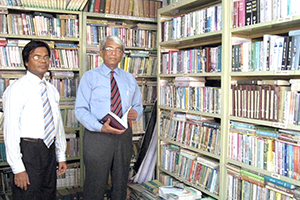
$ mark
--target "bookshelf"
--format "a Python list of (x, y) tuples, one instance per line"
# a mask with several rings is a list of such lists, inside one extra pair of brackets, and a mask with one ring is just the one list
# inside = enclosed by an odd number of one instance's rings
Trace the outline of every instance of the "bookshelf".
[[(227, 133), (228, 152), (226, 161), (227, 167), (228, 190), (229, 199), (234, 199), (234, 196), (241, 196), (242, 194), (236, 190), (231, 190), (229, 186), (236, 187), (241, 191), (249, 190), (249, 193), (255, 194), (257, 199), (291, 198), (298, 198), (297, 194), (297, 190), (291, 190), (287, 185), (299, 186), (298, 170), (297, 165), (288, 165), (288, 163), (298, 163), (298, 147), (295, 143), (299, 140), (294, 138), (294, 134), (299, 132), (299, 126), (297, 122), (297, 118), (291, 120), (287, 115), (294, 116), (298, 115), (297, 109), (300, 106), (296, 104), (291, 105), (292, 99), (285, 98), (293, 94), (296, 96), (298, 92), (293, 87), (292, 79), (299, 79), (299, 70), (294, 65), (295, 52), (288, 48), (293, 48), (294, 38), (290, 35), (290, 31), (299, 30), (299, 13), (295, 10), (293, 1), (281, 5), (276, 2), (268, 9), (262, 7), (271, 3), (267, 1), (254, 13), (259, 13), (257, 21), (249, 24), (237, 23), (237, 16), (241, 15), (246, 12), (245, 16), (247, 19), (247, 8), (242, 8), (241, 13), (234, 14), (230, 22), (231, 26), (228, 33), (231, 42), (228, 46), (228, 51), (232, 56), (240, 46), (244, 46), (250, 45), (255, 47), (245, 51), (252, 53), (248, 55), (251, 61), (244, 64), (245, 59), (242, 67), (236, 59), (231, 59), (229, 63), (229, 80), (228, 84), (231, 88), (230, 97), (232, 104), (230, 114), (227, 119), (229, 126)], [(251, 161), (236, 154), (232, 148), (236, 137), (241, 137), (242, 142), (249, 139), (249, 143), (254, 142), (255, 146), (249, 145), (249, 147), (243, 146), (237, 150), (243, 152), (248, 151)], [(235, 96), (237, 87), (239, 87), (241, 92), (247, 94), (246, 88), (252, 88), (253, 94), (248, 93), (251, 100), (249, 102), (250, 107), (242, 103), (240, 106), (235, 105), (239, 98)], [(231, 12), (234, 13), (238, 2), (233, 1), (232, 4)], [(237, 127), (242, 125), (246, 125), (249, 134)], [(284, 46), (276, 48), (275, 43), (279, 44), (280, 40)], [(238, 112), (239, 107), (244, 107), (245, 113)], [(244, 171), (252, 173), (247, 179)], [(285, 187), (279, 187), (280, 183), (286, 184)], [(236, 177), (237, 173), (241, 175), (241, 179)], [(274, 184), (270, 184), (270, 176)], [(258, 49), (263, 54), (257, 54)], [(261, 5), (261, 0), (256, 3)], [(233, 131), (236, 127), (239, 131)], [(288, 152), (284, 149), (292, 149)], [(264, 197), (259, 193), (265, 193)], [(242, 83), (241, 79), (247, 81)], [(291, 113), (288, 109), (292, 109)], [(253, 107), (251, 102), (254, 102)], [(288, 139), (291, 136), (292, 140)], [(251, 83), (248, 81), (255, 81)]]
[[(74, 183), (68, 182), (68, 185), (64, 184), (59, 184), (63, 187), (82, 186), (83, 180), (82, 137), (83, 130), (77, 121), (74, 114), (74, 105), (79, 78), (82, 74), (81, 64), (82, 60), (82, 56), (81, 52), (82, 46), (82, 12), (66, 10), (50, 9), (46, 9), (34, 7), (9, 6), (1, 5), (0, 8), (1, 21), (0, 38), (0, 53), (1, 57), (0, 68), (0, 72), (1, 98), (6, 87), (15, 80), (22, 76), (26, 71), (22, 62), (22, 58), (21, 53), (24, 46), (32, 39), (44, 41), (49, 44), (51, 51), (51, 61), (49, 71), (46, 75), (46, 79), (54, 85), (59, 91), (61, 98), (60, 106), (67, 139), (67, 165), (71, 168), (67, 170), (68, 176), (74, 178)], [(1, 168), (5, 168), (9, 167), (4, 159), (1, 163)], [(60, 182), (66, 181), (66, 177), (60, 177)]]
[[(200, 1), (190, 0), (173, 2), (158, 10), (158, 59), (161, 66), (158, 70), (158, 110), (157, 123), (160, 123), (158, 131), (158, 151), (157, 174), (160, 180), (167, 184), (177, 181), (196, 188), (204, 194), (217, 199), (225, 199), (227, 193), (221, 186), (226, 185), (225, 172), (223, 166), (226, 159), (224, 149), (224, 143), (226, 126), (225, 120), (227, 106), (223, 99), (226, 92), (227, 75), (224, 54), (225, 36), (224, 25), (228, 19), (222, 15), (226, 1)], [(194, 21), (206, 14), (213, 18), (215, 23), (207, 24)], [(209, 137), (214, 138), (209, 142)], [(195, 100), (201, 97), (201, 101)], [(171, 162), (178, 159), (178, 162)]]
[[(261, 49), (268, 37), (264, 35), (277, 35), (278, 41), (286, 42), (290, 31), (299, 30), (299, 12), (294, 8), (296, 1), (291, 1), (289, 5), (276, 0), (267, 10), (263, 5), (273, 1), (256, 1), (249, 12), (254, 16), (259, 16), (258, 12), (272, 11), (273, 15), (267, 17), (265, 13), (249, 24), (245, 23), (247, 18), (247, 4), (255, 1), (232, 1), (228, 0), (218, 1), (163, 1), (165, 7), (158, 10), (158, 57), (161, 67), (158, 72), (158, 122), (164, 128), (159, 129), (158, 156), (158, 176), (167, 183), (177, 180), (201, 190), (205, 194), (217, 199), (248, 199), (248, 193), (250, 199), (270, 199), (290, 197), (298, 198), (298, 190), (292, 190), (272, 185), (269, 176), (278, 184), (282, 183), (289, 185), (300, 186), (298, 171), (298, 153), (297, 138), (295, 134), (299, 133), (298, 116), (298, 104), (292, 104), (295, 100), (287, 100), (294, 93), (294, 99), (298, 98), (296, 83), (288, 82), (292, 79), (299, 79), (298, 65), (293, 65), (295, 52), (289, 55), (287, 49), (286, 58), (280, 56), (280, 61), (275, 61), (284, 50), (275, 47), (276, 40), (271, 37), (274, 46), (270, 45), (270, 62), (266, 68), (265, 51)], [(211, 80), (220, 82), (221, 94), (221, 113), (209, 113), (196, 104), (196, 111), (192, 100), (178, 105), (177, 88), (181, 84), (175, 81), (177, 77), (205, 78), (205, 88)], [(164, 27), (170, 26), (176, 30), (176, 23), (183, 25), (184, 17), (189, 13), (218, 4), (222, 4), (222, 30), (191, 35), (186, 37), (168, 32), (172, 29)], [(201, 47), (214, 47), (215, 44), (222, 45), (221, 54), (221, 72), (216, 72), (189, 73), (192, 71), (178, 71), (180, 64), (173, 61), (182, 59), (180, 52)], [(196, 140), (187, 137), (190, 129), (197, 129), (190, 124), (192, 119), (189, 115), (214, 118), (220, 125), (220, 154), (216, 155), (210, 151), (212, 146), (205, 146), (206, 150), (201, 148), (201, 134)], [(195, 180), (183, 174), (179, 167), (193, 165), (196, 156), (200, 156), (214, 160), (219, 166), (219, 190), (217, 194), (202, 185), (203, 180)], [(276, 93), (284, 87), (291, 88), (285, 93)], [(267, 106), (262, 101), (259, 95), (265, 95)], [(179, 164), (173, 163), (171, 159), (180, 159)], [(171, 101), (166, 96), (166, 91), (170, 91)], [(185, 151), (189, 151), (189, 159), (186, 159)], [(256, 46), (260, 45), (259, 51), (255, 51)], [(167, 128), (176, 126), (175, 131)], [(290, 153), (283, 148), (291, 148)], [(261, 81), (258, 85), (252, 81)], [(270, 196), (261, 196), (262, 192)], [(282, 85), (286, 81), (289, 85)], [(262, 88), (263, 93), (257, 88)], [(193, 171), (188, 167), (188, 172)], [(287, 117), (293, 115), (293, 119)], [(249, 85), (245, 86), (247, 80)], [(295, 41), (290, 37), (290, 41)], [(289, 105), (288, 109), (284, 105)], [(173, 177), (170, 182), (169, 177)], [(169, 36), (163, 35), (169, 33)], [(290, 165), (286, 163), (294, 163)]]

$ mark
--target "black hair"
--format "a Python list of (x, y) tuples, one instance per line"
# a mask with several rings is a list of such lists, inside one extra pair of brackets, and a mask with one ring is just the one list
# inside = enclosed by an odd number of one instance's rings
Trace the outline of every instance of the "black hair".
[(22, 57), (25, 68), (27, 69), (27, 66), (24, 64), (29, 61), (29, 57), (30, 53), (36, 49), (36, 48), (41, 47), (45, 47), (47, 49), (49, 57), (51, 56), (51, 52), (50, 48), (47, 43), (43, 42), (44, 41), (33, 40), (28, 43), (27, 43), (22, 52)]

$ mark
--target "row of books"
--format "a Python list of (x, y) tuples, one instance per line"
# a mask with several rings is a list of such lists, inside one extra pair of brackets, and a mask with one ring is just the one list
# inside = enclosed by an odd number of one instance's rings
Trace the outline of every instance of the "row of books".
[(75, 116), (75, 110), (73, 109), (67, 109), (61, 108), (61, 113), (63, 121), (64, 127), (69, 128), (74, 128), (79, 127), (79, 123)]
[(221, 88), (219, 87), (205, 86), (205, 82), (202, 80), (196, 80), (196, 78), (188, 77), (176, 77), (174, 82), (167, 80), (161, 80), (160, 85), (160, 105), (170, 107), (176, 108), (193, 110), (203, 112), (211, 113), (220, 114), (221, 110), (221, 102), (220, 104), (221, 96)]
[(91, 12), (98, 13), (102, 13), (116, 15), (135, 16), (135, 17), (156, 18), (157, 16), (157, 10), (161, 7), (161, 3), (160, 1), (150, 0), (90, 0), (89, 3), (88, 11)]
[[(135, 52), (136, 51), (129, 52), (125, 51), (125, 55), (120, 62), (118, 67), (134, 75), (135, 76), (139, 75), (152, 76), (156, 76), (157, 70), (157, 58), (155, 54), (152, 54), (147, 51), (143, 51)], [(98, 52), (87, 52), (87, 54), (86, 58), (88, 66), (92, 69), (102, 65), (103, 61), (102, 57), (100, 56), (99, 49), (98, 50), (97, 48)]]
[(87, 67), (88, 65), (90, 69), (93, 69), (102, 65), (103, 63), (103, 61), (102, 56), (101, 58), (99, 51), (100, 53), (99, 47), (97, 47), (97, 51), (99, 52), (87, 52), (86, 55), (86, 59), (85, 59), (87, 64), (86, 65)]
[(157, 64), (157, 59), (156, 55), (147, 55), (142, 52), (143, 56), (140, 56), (141, 54), (138, 55), (134, 53), (130, 53), (130, 55), (125, 54), (125, 55), (122, 59), (119, 65), (120, 68), (134, 75), (134, 76), (138, 75), (155, 76), (156, 76), (157, 71), (157, 67), (158, 63)]
[(95, 45), (99, 45), (99, 44), (106, 36), (113, 35), (119, 36), (127, 47), (153, 48), (157, 47), (156, 46), (156, 31), (157, 27), (156, 24), (145, 24), (141, 23), (135, 24), (130, 24), (123, 22), (109, 22), (106, 20), (96, 20), (88, 19), (87, 22), (86, 33), (87, 31), (87, 44)]
[(12, 181), (14, 180), (12, 170), (10, 168), (6, 167), (0, 169), (0, 194), (3, 195), (1, 194), (6, 194), (8, 195), (12, 193)]
[(19, 74), (21, 75), (18, 77), (4, 78), (1, 77), (0, 80), (0, 97), (2, 98), (4, 92), (7, 87), (15, 81), (19, 79), (19, 77), (22, 77), (20, 76), (24, 75), (24, 72), (23, 74)]
[(283, 0), (234, 0), (233, 3), (232, 20), (233, 18), (232, 24), (233, 28), (242, 27), (260, 23), (271, 21), (289, 20), (292, 16), (299, 15), (300, 13), (297, 8), (300, 5), (298, 0), (293, 0), (287, 1)]
[(281, 129), (272, 128), (250, 124), (231, 121), (229, 136), (229, 147), (228, 156), (229, 158), (246, 164), (278, 174), (282, 176), (286, 176), (293, 179), (300, 180), (300, 168), (299, 164), (300, 154), (299, 140), (300, 132)]
[(261, 175), (248, 170), (243, 169), (236, 166), (227, 164), (227, 175), (228, 185), (227, 189), (228, 199), (235, 200), (250, 200), (254, 199), (267, 200), (274, 200), (281, 199), (290, 200), (299, 199), (300, 190), (294, 185), (285, 181), (269, 176), (265, 175)]
[(143, 103), (149, 104), (150, 103), (154, 103), (156, 101), (157, 97), (157, 82), (155, 81), (144, 81), (146, 80), (141, 81), (137, 80), (137, 82), (141, 91), (142, 95), (142, 99)]
[(171, 18), (171, 20), (163, 22), (162, 32), (162, 41), (166, 41), (180, 39), (184, 37), (188, 37), (205, 33), (218, 31), (222, 30), (222, 5), (212, 6), (207, 8), (195, 11), (185, 14), (181, 15)]
[[(67, 142), (67, 148), (66, 153), (67, 157), (78, 157), (79, 155), (79, 140), (75, 133), (68, 133), (66, 134)], [(1, 133), (0, 148), (0, 162), (7, 162), (7, 160), (5, 146), (3, 139), (3, 135)]]
[(161, 137), (169, 139), (183, 145), (185, 147), (192, 147), (195, 149), (199, 149), (203, 151), (209, 152), (213, 154), (220, 155), (220, 139), (221, 135), (220, 124), (214, 121), (214, 119), (212, 118), (198, 116), (182, 113), (177, 112), (173, 113), (169, 111), (162, 111), (160, 120), (161, 128)]
[(80, 164), (78, 163), (70, 163), (72, 164), (67, 164), (67, 169), (66, 173), (65, 173), (61, 175), (57, 176), (57, 187), (69, 187), (80, 186)]
[(89, 0), (42, 0), (44, 1), (38, 0), (0, 0), (1, 5), (8, 6), (18, 6), (35, 8), (52, 9), (67, 10), (82, 11), (85, 7), (88, 1)]
[[(299, 112), (299, 104), (300, 96), (297, 88), (299, 84), (295, 83), (291, 85), (290, 82), (294, 82), (298, 82), (298, 79), (291, 79), (290, 81), (286, 80), (252, 80), (254, 84), (235, 84), (235, 80), (231, 86), (232, 98), (232, 114), (233, 116), (264, 120), (277, 122), (287, 124), (300, 124)], [(292, 87), (295, 91), (290, 91)], [(292, 85), (296, 84), (296, 86)]]
[(77, 77), (73, 78), (75, 79), (65, 78), (52, 78), (50, 81), (56, 88), (58, 91), (61, 97), (70, 98), (74, 98), (76, 97), (76, 93), (78, 86), (79, 82), (79, 78)]
[(293, 70), (299, 70), (300, 44), (300, 30), (289, 31), (289, 36), (267, 35), (263, 35), (263, 40), (253, 42), (249, 39), (239, 38), (236, 37), (232, 39), (233, 44), (232, 49), (232, 71), (240, 71), (244, 72), (251, 71), (270, 71)]
[(221, 57), (222, 45), (215, 47), (208, 47), (192, 49), (184, 50), (171, 50), (167, 53), (162, 53), (162, 61), (161, 70), (162, 74), (174, 74), (181, 73), (185, 74), (194, 73), (221, 72), (222, 68), (221, 61)]
[(79, 60), (78, 49), (65, 49), (57, 48), (55, 49), (51, 49), (51, 60), (50, 69), (54, 68), (63, 69), (79, 69)]
[(5, 147), (3, 135), (1, 133), (1, 138), (0, 142), (1, 140), (0, 145), (0, 162), (7, 162), (6, 152)]
[[(47, 75), (46, 80), (50, 81), (57, 89), (59, 92), (61, 97), (72, 98), (70, 97), (75, 97), (79, 82), (79, 78), (76, 74), (75, 76), (73, 72), (68, 72), (68, 73), (73, 75), (72, 77), (68, 77), (65, 73), (66, 72), (52, 72), (53, 76), (48, 76)], [(25, 74), (25, 71), (17, 72), (19, 71), (13, 71), (11, 72), (5, 71), (6, 72), (0, 72), (0, 97), (2, 97), (5, 90), (8, 86)], [(69, 125), (68, 123), (65, 125)], [(60, 74), (59, 76), (57, 75)]]
[(196, 153), (179, 147), (174, 145), (165, 144), (161, 145), (162, 160), (161, 161), (161, 166), (163, 169), (172, 173), (191, 184), (198, 186), (212, 193), (218, 194), (219, 170), (219, 163), (211, 158), (200, 155)]
[[(79, 69), (79, 61), (78, 48), (77, 44), (55, 43), (48, 42), (51, 49), (51, 57), (50, 68), (71, 69)], [(27, 44), (31, 40), (22, 40), (22, 43), (19, 43), (19, 40), (13, 40), (9, 39), (7, 40), (4, 38), (0, 38), (0, 64), (2, 68), (6, 67), (19, 68), (23, 68), (24, 64), (22, 59), (22, 55), (23, 45)]]
[[(13, 174), (10, 168), (1, 168), (0, 171), (0, 191), (1, 195), (8, 194), (6, 195), (10, 195), (12, 192), (12, 181), (14, 180), (13, 178)], [(75, 186), (79, 186), (79, 182), (75, 180), (75, 173), (77, 177), (80, 172), (77, 170), (81, 168), (79, 168), (73, 164), (72, 165), (68, 165), (68, 168), (65, 175), (65, 178), (59, 177), (58, 176), (57, 183), (60, 185), (65, 183), (63, 182), (69, 183), (64, 185), (66, 185), (67, 188), (67, 185), (71, 187)], [(82, 191), (81, 194), (82, 196)]]
[(80, 150), (79, 139), (76, 135), (76, 133), (66, 133), (67, 146), (66, 151), (66, 156), (69, 157), (79, 157), (80, 155)]
[(144, 119), (142, 116), (141, 119), (138, 121), (132, 121), (132, 130), (133, 134), (137, 134), (137, 136), (133, 136), (133, 141), (140, 141), (142, 139), (142, 135), (139, 134), (144, 134), (145, 132)]
[(79, 38), (79, 23), (77, 15), (65, 14), (60, 14), (54, 15), (47, 13), (38, 12), (34, 12), (29, 14), (27, 13), (16, 13), (0, 14), (0, 23), (1, 21), (0, 32), (2, 34), (20, 35), (43, 36), (49, 36), (57, 38), (67, 37), (74, 38)]
[[(66, 77), (68, 76), (60, 77), (52, 76), (54, 77), (46, 77), (46, 79), (52, 83), (57, 89), (60, 94), (61, 97), (71, 98), (72, 97), (76, 97), (76, 93), (78, 86), (79, 78), (75, 75), (74, 78)], [(2, 71), (4, 72), (0, 72), (0, 97), (2, 97), (5, 90), (8, 86), (25, 74), (25, 71), (19, 72), (7, 72)], [(70, 125), (70, 121), (69, 123), (66, 123), (66, 125)], [(72, 73), (73, 75), (73, 72), (69, 72)]]

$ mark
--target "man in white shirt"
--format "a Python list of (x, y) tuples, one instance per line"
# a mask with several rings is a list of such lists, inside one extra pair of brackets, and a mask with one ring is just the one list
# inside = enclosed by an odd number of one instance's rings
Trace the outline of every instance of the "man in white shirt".
[(59, 94), (56, 88), (45, 80), (44, 75), (48, 70), (50, 61), (50, 48), (46, 43), (39, 41), (30, 41), (24, 48), (22, 52), (23, 61), (28, 73), (9, 86), (5, 91), (3, 96), (4, 122), (4, 138), (6, 149), (7, 160), (14, 174), (14, 182), (12, 187), (13, 193), (13, 198), (17, 200), (54, 200), (56, 197), (56, 166), (58, 161), (58, 174), (64, 174), (67, 168), (65, 155), (66, 145), (66, 140), (59, 105)]

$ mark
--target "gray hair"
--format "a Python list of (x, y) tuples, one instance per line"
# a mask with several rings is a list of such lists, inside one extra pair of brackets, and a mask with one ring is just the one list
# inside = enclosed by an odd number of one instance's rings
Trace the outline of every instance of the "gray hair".
[(119, 37), (115, 36), (109, 36), (105, 37), (101, 42), (100, 45), (100, 50), (104, 50), (106, 42), (109, 40), (113, 41), (114, 43), (121, 46), (123, 53), (125, 50), (125, 45)]

